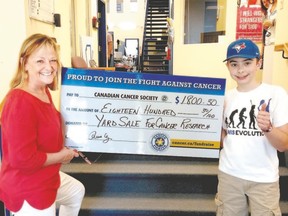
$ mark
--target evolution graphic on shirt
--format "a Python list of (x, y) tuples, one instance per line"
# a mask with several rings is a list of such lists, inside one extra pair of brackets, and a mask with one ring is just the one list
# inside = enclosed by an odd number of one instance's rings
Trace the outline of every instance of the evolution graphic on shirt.
[(270, 107), (271, 97), (266, 103), (264, 99), (260, 100), (259, 104), (257, 106), (250, 101), (252, 106), (248, 107), (244, 107), (240, 109), (236, 109), (231, 112), (230, 115), (228, 112), (225, 118), (225, 123), (227, 130), (227, 134), (232, 135), (253, 136), (264, 136), (264, 133), (258, 128), (256, 120), (256, 115), (255, 113), (257, 108), (259, 112), (265, 104), (267, 105), (265, 109), (265, 111), (269, 112)]

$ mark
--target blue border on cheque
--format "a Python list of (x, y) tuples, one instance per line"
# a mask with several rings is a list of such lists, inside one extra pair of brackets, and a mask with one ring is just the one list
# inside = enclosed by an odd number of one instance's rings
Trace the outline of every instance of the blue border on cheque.
[(188, 76), (170, 75), (153, 74), (143, 73), (121, 72), (114, 71), (110, 72), (100, 70), (80, 69), (62, 67), (62, 85), (107, 88), (119, 89), (140, 90), (167, 92), (192, 93), (195, 94), (220, 95), (224, 95), (225, 91), (226, 79), (220, 78), (213, 78)]

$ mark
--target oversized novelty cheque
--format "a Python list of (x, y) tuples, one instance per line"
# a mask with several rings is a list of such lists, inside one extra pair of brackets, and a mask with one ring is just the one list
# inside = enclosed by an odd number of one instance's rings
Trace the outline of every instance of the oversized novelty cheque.
[(154, 155), (218, 158), (219, 154), (225, 86), (225, 79), (200, 77), (180, 76), (124, 72), (109, 72), (85, 69), (62, 68), (61, 111), (63, 116), (66, 130), (65, 135), (66, 146), (88, 152), (97, 152)]

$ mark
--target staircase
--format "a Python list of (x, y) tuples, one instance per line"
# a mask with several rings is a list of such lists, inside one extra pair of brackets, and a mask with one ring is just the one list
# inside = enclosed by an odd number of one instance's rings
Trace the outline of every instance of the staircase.
[(147, 0), (146, 15), (145, 20), (143, 40), (142, 51), (141, 63), (142, 73), (169, 74), (169, 62), (166, 58), (165, 48), (167, 45), (168, 40), (167, 25), (167, 17), (169, 17), (170, 10), (169, 5), (169, 0)]
[[(80, 180), (86, 186), (86, 193), (79, 216), (189, 216), (215, 216), (215, 209), (214, 198), (217, 188), (217, 170), (218, 160), (214, 159), (200, 159), (181, 157), (169, 157), (133, 155), (105, 154), (91, 153), (85, 153), (91, 161), (98, 160), (90, 166), (77, 157), (73, 163), (63, 166), (62, 170)], [(281, 208), (284, 216), (288, 216), (288, 171), (287, 167), (280, 167), (281, 201)]]

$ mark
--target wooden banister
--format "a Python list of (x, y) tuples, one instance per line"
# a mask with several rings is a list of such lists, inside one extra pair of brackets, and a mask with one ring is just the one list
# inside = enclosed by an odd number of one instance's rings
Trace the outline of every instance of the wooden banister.
[(275, 51), (282, 51), (282, 56), (284, 59), (288, 59), (288, 42), (283, 44), (277, 45), (275, 45), (274, 50)]

